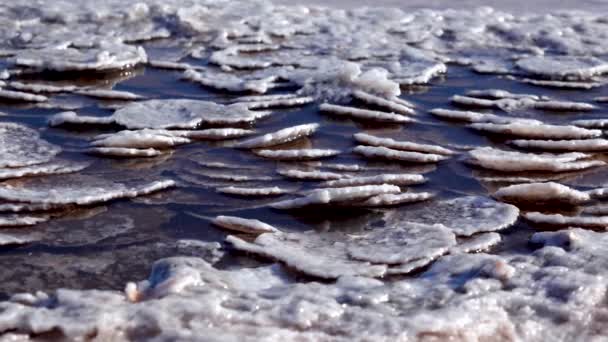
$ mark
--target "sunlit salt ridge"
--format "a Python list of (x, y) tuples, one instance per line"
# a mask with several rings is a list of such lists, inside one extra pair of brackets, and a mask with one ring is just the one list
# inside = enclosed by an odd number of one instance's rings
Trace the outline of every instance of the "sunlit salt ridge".
[(11, 339), (190, 340), (202, 337), (220, 340), (548, 340), (603, 339), (606, 295), (606, 209), (604, 89), (608, 79), (607, 23), (601, 11), (516, 15), (488, 8), (457, 10), (342, 9), (274, 5), (266, 1), (148, 0), (136, 4), (117, 0), (102, 2), (40, 0), (35, 3), (1, 3), (0, 119), (0, 263), (7, 275), (0, 288), (0, 333)]

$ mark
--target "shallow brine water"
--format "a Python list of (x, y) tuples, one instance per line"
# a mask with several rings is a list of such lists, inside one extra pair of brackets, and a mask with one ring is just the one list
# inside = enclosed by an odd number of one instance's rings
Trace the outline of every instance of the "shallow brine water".
[(607, 241), (608, 210), (605, 206), (608, 140), (604, 139), (608, 58), (608, 21), (600, 14), (573, 11), (552, 15), (515, 15), (486, 8), (463, 11), (436, 10), (334, 9), (274, 6), (266, 2), (149, 1), (137, 4), (39, 1), (0, 5), (3, 21), (0, 102), (0, 332), (9, 338), (88, 339), (259, 339), (490, 340), (605, 338)]

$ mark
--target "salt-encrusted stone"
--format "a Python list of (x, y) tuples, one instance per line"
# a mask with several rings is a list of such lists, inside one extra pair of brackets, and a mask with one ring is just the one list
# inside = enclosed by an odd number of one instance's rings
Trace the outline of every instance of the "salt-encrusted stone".
[(68, 111), (64, 112), (58, 113), (49, 118), (48, 121), (49, 126), (54, 127), (64, 125), (111, 125), (115, 123), (114, 117), (111, 116), (107, 117), (81, 116), (77, 115), (77, 113), (72, 111)]
[[(302, 97), (298, 97), (294, 96), (290, 97), (273, 97), (273, 94), (268, 96), (257, 96), (258, 100), (248, 100), (241, 102), (242, 98), (237, 99), (236, 103), (243, 103), (250, 109), (255, 110), (272, 108), (285, 107), (298, 107), (306, 105), (314, 102), (314, 98), (306, 96)], [(256, 97), (255, 95), (250, 98)]]
[(13, 59), (16, 65), (29, 67), (43, 70), (58, 71), (81, 71), (86, 70), (103, 71), (107, 71), (132, 67), (136, 65), (147, 61), (147, 56), (143, 48), (114, 42), (101, 42), (95, 45), (90, 49), (63, 48), (51, 47), (40, 49), (27, 49), (19, 52)]
[(336, 156), (342, 152), (338, 150), (328, 149), (301, 149), (279, 150), (269, 150), (263, 149), (261, 150), (255, 150), (254, 153), (259, 156), (270, 159), (279, 160), (312, 160), (331, 157)]
[(279, 231), (278, 229), (270, 225), (258, 220), (254, 219), (247, 219), (231, 216), (227, 216), (219, 215), (211, 222), (215, 225), (227, 230), (232, 231), (242, 232), (252, 234), (274, 233)]
[(285, 128), (275, 132), (266, 134), (246, 140), (238, 144), (237, 147), (241, 148), (252, 149), (268, 147), (282, 144), (304, 137), (312, 135), (319, 128), (319, 124), (313, 123), (309, 124), (306, 124)]
[(394, 225), (405, 221), (429, 224), (441, 224), (449, 228), (458, 236), (470, 236), (482, 232), (490, 232), (502, 230), (507, 228), (514, 224), (518, 218), (519, 212), (518, 208), (512, 205), (501, 203), (485, 197), (470, 196), (435, 202), (423, 207), (395, 211), (388, 214), (386, 219), (387, 225)]
[(334, 115), (350, 117), (357, 119), (385, 122), (404, 123), (409, 122), (413, 122), (414, 120), (401, 114), (398, 114), (373, 110), (362, 109), (353, 107), (348, 107), (325, 103), (320, 105), (320, 111)]
[(35, 238), (26, 236), (17, 236), (1, 233), (0, 234), (0, 246), (15, 245), (21, 245), (29, 243), (35, 241)]
[(271, 206), (278, 209), (294, 209), (320, 205), (335, 205), (346, 204), (364, 200), (371, 197), (383, 194), (396, 194), (401, 192), (400, 187), (393, 185), (384, 184), (382, 185), (370, 185), (349, 187), (337, 188), (330, 188), (314, 190), (305, 197), (273, 203)]
[(450, 248), (456, 244), (454, 233), (447, 228), (441, 225), (432, 225), (404, 222), (403, 225), (396, 227), (375, 229), (360, 235), (355, 235), (354, 240), (347, 244), (347, 252), (350, 257), (359, 260), (367, 261), (377, 264), (387, 264), (391, 265), (400, 264), (404, 264), (424, 258), (434, 259), (446, 253)]
[(162, 100), (150, 100), (137, 102), (129, 104), (117, 110), (112, 116), (117, 123), (130, 129), (141, 129), (145, 128), (164, 129), (192, 129), (204, 124), (233, 124), (251, 122), (264, 115), (263, 114), (250, 111), (246, 106), (239, 104), (225, 106), (211, 102), (198, 100), (178, 99), (164, 99)]
[(487, 89), (483, 90), (472, 90), (467, 92), (465, 95), (473, 97), (493, 99), (503, 99), (507, 98), (516, 99), (527, 99), (538, 100), (541, 98), (537, 95), (529, 94), (520, 94), (512, 93), (508, 91), (499, 89)]
[(0, 99), (10, 100), (14, 101), (35, 102), (45, 102), (49, 99), (45, 96), (39, 95), (31, 93), (20, 91), (14, 91), (10, 90), (0, 89)]
[(572, 81), (587, 80), (594, 76), (608, 72), (608, 63), (597, 58), (593, 57), (563, 56), (536, 56), (522, 59), (516, 62), (517, 67), (526, 72), (532, 75), (547, 79)]
[(592, 152), (608, 151), (608, 140), (604, 139), (587, 139), (565, 140), (531, 140), (517, 139), (509, 142), (510, 144), (520, 148), (545, 150), (552, 151), (569, 151)]
[(75, 90), (76, 95), (77, 94), (97, 98), (104, 99), (119, 100), (128, 101), (139, 100), (143, 98), (143, 96), (135, 94), (130, 92), (104, 89), (79, 89)]
[(72, 85), (64, 86), (46, 84), (38, 83), (26, 83), (17, 81), (13, 81), (8, 84), (12, 88), (20, 91), (34, 93), (54, 93), (71, 92), (78, 88)]
[(138, 183), (132, 184), (109, 181), (90, 176), (78, 175), (63, 175), (46, 178), (32, 178), (19, 185), (1, 184), (0, 189), (0, 199), (10, 202), (18, 202), (34, 204), (63, 205), (86, 205), (100, 203), (122, 198), (130, 198), (145, 195), (175, 186), (175, 182), (171, 180), (163, 180), (144, 183)]
[(400, 141), (390, 138), (383, 138), (364, 133), (357, 133), (353, 136), (358, 143), (371, 146), (381, 146), (393, 149), (406, 151), (410, 151), (446, 155), (452, 155), (454, 152), (448, 149), (435, 145), (414, 143), (406, 141)]
[(549, 182), (545, 183), (540, 183), (520, 184), (512, 185), (507, 187), (501, 188), (492, 195), (499, 200), (512, 203), (525, 203), (537, 205), (550, 204), (561, 204), (578, 205), (586, 202), (590, 200), (589, 194), (555, 182)]
[(501, 235), (498, 233), (492, 232), (476, 235), (469, 239), (465, 241), (460, 243), (456, 246), (450, 249), (450, 253), (453, 254), (461, 253), (484, 252), (493, 247), (499, 244), (502, 240)]
[(199, 72), (192, 69), (188, 69), (183, 74), (184, 79), (192, 81), (206, 87), (233, 92), (253, 92), (262, 94), (265, 93), (274, 86), (274, 82), (278, 77), (269, 77), (264, 79), (254, 80), (246, 80), (232, 74), (226, 73), (220, 73), (216, 72), (212, 73), (207, 71), (203, 72)]
[(608, 227), (608, 216), (566, 216), (559, 214), (545, 214), (537, 212), (530, 212), (523, 215), (525, 218), (535, 224), (552, 226), (571, 227), (601, 228), (605, 228)]
[(277, 196), (289, 193), (292, 191), (277, 186), (271, 187), (258, 187), (254, 188), (229, 186), (229, 187), (218, 188), (217, 190), (218, 192), (232, 195), (245, 196), (255, 196), (253, 197), (262, 196)]
[(429, 111), (430, 113), (443, 119), (452, 120), (464, 121), (469, 122), (497, 122), (499, 123), (508, 121), (508, 118), (504, 118), (493, 114), (482, 113), (470, 111), (453, 110), (437, 108)]
[(136, 148), (114, 147), (93, 147), (87, 149), (86, 152), (87, 153), (94, 155), (106, 156), (110, 157), (131, 158), (131, 157), (138, 158), (150, 158), (159, 156), (163, 154), (163, 152), (159, 150), (152, 148)]
[(87, 162), (75, 162), (64, 160), (53, 160), (51, 162), (15, 168), (0, 168), (0, 180), (31, 176), (37, 176), (57, 174), (74, 173), (82, 170), (88, 167), (91, 163)]
[(415, 115), (415, 110), (411, 107), (413, 106), (405, 105), (393, 99), (388, 99), (358, 90), (357, 90), (352, 93), (353, 97), (359, 100), (368, 104), (383, 108), (391, 112), (406, 115)]
[(407, 185), (420, 184), (425, 182), (426, 180), (423, 175), (413, 174), (383, 174), (376, 176), (361, 176), (329, 181), (322, 184), (322, 186), (335, 188), (340, 187), (346, 187), (366, 185), (378, 185), (385, 184), (402, 185), (400, 186)]
[(16, 227), (31, 226), (48, 221), (50, 217), (45, 215), (29, 216), (13, 214), (0, 214), (0, 228), (11, 227)]
[(209, 128), (211, 129), (195, 130), (178, 130), (170, 131), (171, 135), (183, 137), (194, 140), (227, 140), (239, 138), (251, 135), (256, 132), (253, 130), (237, 128)]
[(61, 150), (61, 148), (46, 141), (41, 139), (37, 131), (22, 125), (13, 123), (0, 123), (0, 168), (13, 167), (22, 167), (45, 163), (53, 159)]
[(480, 167), (493, 170), (504, 172), (537, 171), (561, 172), (582, 170), (606, 164), (598, 160), (584, 160), (590, 156), (583, 153), (576, 152), (560, 154), (540, 153), (541, 154), (514, 152), (496, 149), (489, 147), (485, 147), (475, 149), (469, 152), (469, 162)]
[(603, 133), (599, 130), (587, 129), (569, 125), (552, 125), (543, 123), (525, 122), (512, 122), (503, 124), (489, 123), (474, 123), (469, 126), (474, 129), (485, 133), (505, 135), (533, 139), (579, 139), (600, 137)]
[(336, 180), (348, 177), (343, 174), (332, 172), (323, 171), (315, 170), (310, 171), (306, 170), (288, 169), (280, 169), (276, 172), (284, 177), (303, 180)]
[(553, 88), (570, 89), (582, 89), (587, 90), (603, 86), (606, 84), (602, 82), (598, 82), (570, 81), (543, 80), (524, 78), (519, 80), (524, 83), (531, 84), (537, 86)]
[(400, 161), (402, 162), (421, 163), (436, 163), (447, 158), (445, 155), (441, 155), (429, 153), (425, 153), (406, 151), (402, 151), (389, 148), (382, 146), (377, 147), (375, 146), (363, 146), (361, 145), (354, 148), (353, 151), (354, 152), (368, 158), (377, 158)]
[(606, 119), (590, 119), (586, 120), (576, 120), (571, 123), (574, 125), (580, 127), (592, 129), (602, 129), (608, 127), (608, 120)]
[(175, 136), (170, 132), (172, 131), (148, 129), (143, 129), (139, 130), (124, 130), (116, 133), (100, 135), (94, 138), (90, 145), (97, 147), (122, 148), (136, 148), (140, 149), (153, 148), (157, 149), (162, 148), (166, 148), (184, 144), (191, 143), (190, 139)]
[(375, 196), (368, 199), (363, 202), (356, 204), (365, 207), (377, 207), (394, 206), (403, 204), (420, 202), (428, 200), (434, 197), (434, 194), (427, 192), (405, 192), (407, 193), (395, 194), (384, 194)]
[(312, 232), (300, 234), (278, 234), (268, 233), (258, 236), (252, 244), (231, 235), (226, 239), (236, 249), (250, 253), (254, 253), (281, 261), (292, 268), (312, 276), (328, 279), (334, 279), (344, 276), (357, 276), (378, 277), (383, 276), (386, 271), (386, 265), (374, 265), (368, 262), (350, 259), (347, 254), (345, 248), (336, 246), (332, 241)]

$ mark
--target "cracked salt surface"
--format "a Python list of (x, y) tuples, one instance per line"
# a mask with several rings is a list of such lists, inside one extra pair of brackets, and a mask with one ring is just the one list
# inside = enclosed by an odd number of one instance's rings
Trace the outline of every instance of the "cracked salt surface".
[(136, 4), (115, 0), (102, 3), (42, 0), (35, 3), (0, 3), (0, 19), (4, 24), (0, 52), (0, 262), (0, 339), (196, 340), (203, 336), (212, 340), (602, 340), (608, 336), (605, 326), (606, 212), (605, 103), (608, 66), (607, 25), (601, 11), (515, 14), (487, 8), (451, 10), (374, 8), (327, 9), (323, 7), (277, 6), (265, 1), (147, 0)]

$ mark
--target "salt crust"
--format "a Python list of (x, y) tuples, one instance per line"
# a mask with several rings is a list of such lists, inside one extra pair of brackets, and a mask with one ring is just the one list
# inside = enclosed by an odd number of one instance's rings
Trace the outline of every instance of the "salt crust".
[(342, 106), (325, 103), (321, 104), (320, 109), (322, 112), (329, 113), (333, 115), (351, 117), (356, 119), (369, 120), (383, 122), (404, 123), (414, 121), (410, 118), (399, 114), (384, 112), (373, 110), (361, 109), (359, 108)]
[(406, 151), (402, 151), (389, 148), (382, 146), (378, 147), (374, 146), (363, 146), (361, 145), (354, 148), (352, 151), (367, 158), (378, 158), (398, 161), (402, 162), (419, 163), (435, 163), (447, 159), (447, 157), (443, 155)]
[(10, 202), (16, 202), (45, 205), (86, 205), (106, 202), (111, 200), (123, 198), (130, 198), (148, 194), (175, 186), (175, 182), (171, 180), (165, 180), (129, 185), (117, 182), (107, 181), (95, 177), (79, 175), (63, 175), (51, 178), (37, 179), (39, 178), (29, 180), (22, 185), (16, 186), (4, 184), (0, 187), (0, 199)]
[(377, 195), (386, 194), (394, 194), (402, 192), (398, 186), (386, 184), (380, 185), (371, 185), (336, 188), (330, 188), (314, 190), (309, 194), (304, 197), (296, 199), (282, 201), (271, 204), (272, 208), (283, 209), (297, 209), (311, 206), (328, 205), (342, 205), (363, 200)]
[(313, 123), (307, 124), (285, 128), (278, 131), (249, 139), (242, 142), (237, 145), (238, 148), (242, 148), (251, 149), (268, 147), (282, 144), (304, 137), (311, 135), (318, 129), (319, 125), (320, 124)]
[(252, 234), (273, 233), (280, 231), (276, 228), (259, 220), (253, 219), (246, 219), (238, 217), (230, 216), (225, 216), (221, 215), (213, 219), (212, 223), (217, 226), (230, 231), (234, 231)]
[(276, 196), (286, 194), (291, 191), (277, 186), (271, 187), (258, 187), (254, 188), (229, 186), (229, 187), (218, 188), (217, 190), (218, 192), (232, 195), (245, 196)]
[(401, 141), (390, 138), (383, 138), (364, 133), (357, 133), (353, 136), (358, 143), (359, 143), (371, 146), (381, 146), (393, 149), (407, 151), (412, 151), (424, 153), (428, 153), (446, 155), (451, 155), (455, 153), (448, 149), (435, 145), (414, 143), (406, 141)]
[(60, 153), (61, 148), (46, 141), (41, 139), (38, 132), (23, 125), (11, 123), (0, 123), (0, 168), (13, 167), (22, 167), (45, 163), (51, 161), (56, 155)]
[(561, 172), (581, 170), (604, 165), (604, 162), (596, 160), (584, 160), (590, 157), (588, 154), (577, 152), (558, 154), (542, 153), (538, 154), (501, 150), (489, 147), (477, 148), (469, 152), (469, 157), (468, 162), (483, 168), (504, 172), (538, 171)]
[(270, 150), (262, 149), (260, 150), (255, 150), (254, 153), (259, 156), (270, 159), (279, 160), (312, 160), (332, 157), (337, 155), (341, 153), (341, 151), (332, 149), (302, 149), (280, 150)]
[(519, 184), (501, 188), (492, 195), (502, 201), (516, 203), (528, 203), (537, 205), (554, 203), (563, 204), (578, 205), (586, 202), (590, 200), (589, 194), (555, 182), (549, 182), (545, 183), (539, 183)]

